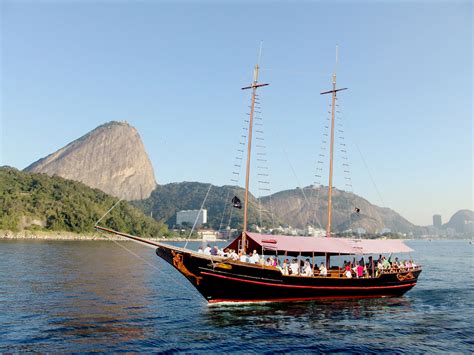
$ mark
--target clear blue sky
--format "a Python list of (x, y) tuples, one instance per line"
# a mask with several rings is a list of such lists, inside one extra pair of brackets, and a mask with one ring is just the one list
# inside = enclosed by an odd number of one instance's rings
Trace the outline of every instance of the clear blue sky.
[[(200, 1), (2, 1), (1, 6), (1, 108), (0, 165), (10, 165), (22, 169), (107, 121), (126, 120), (139, 130), (154, 167), (158, 183), (185, 181), (211, 182), (218, 185), (229, 184), (241, 130), (248, 108), (248, 93), (239, 90), (250, 83), (260, 41), (264, 41), (261, 80), (272, 84), (260, 91), (271, 180), (272, 192), (313, 184), (329, 98), (318, 93), (330, 88), (336, 43), (340, 46), (338, 84), (350, 89), (340, 94), (340, 111), (343, 118), (354, 192), (376, 204), (392, 208), (416, 224), (431, 225), (433, 213), (442, 214), (444, 223), (458, 209), (473, 208), (472, 46), (473, 10), (471, 1), (294, 1), (234, 1), (225, 3)], [(334, 185), (344, 188), (339, 174)]]

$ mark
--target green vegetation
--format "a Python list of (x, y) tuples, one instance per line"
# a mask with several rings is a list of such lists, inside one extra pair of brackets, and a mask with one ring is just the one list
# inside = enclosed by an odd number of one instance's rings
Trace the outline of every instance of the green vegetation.
[[(81, 183), (64, 179), (56, 176), (52, 177), (42, 174), (22, 172), (10, 167), (0, 167), (0, 229), (15, 231), (24, 230), (66, 231), (80, 233), (93, 233), (96, 221), (102, 216), (119, 200), (97, 189), (93, 189)], [(148, 237), (155, 237), (168, 236), (168, 230), (165, 224), (145, 215), (139, 210), (123, 200), (101, 221), (101, 225), (127, 233)]]
[[(148, 199), (132, 202), (135, 206), (142, 210), (148, 215), (152, 213), (153, 217), (157, 219), (163, 220), (171, 227), (175, 226), (176, 222), (176, 212), (182, 210), (187, 210), (200, 209), (209, 188), (209, 184), (194, 182), (184, 182), (180, 183), (173, 183), (157, 186)], [(221, 187), (213, 185), (210, 191), (203, 208), (208, 210), (208, 226), (216, 230), (223, 229), (228, 226), (240, 229), (243, 221), (243, 209), (237, 209), (232, 207), (231, 201), (234, 196), (238, 196), (243, 204), (244, 198), (244, 189), (228, 186)], [(258, 200), (252, 196), (249, 196), (249, 225), (256, 224), (260, 218), (259, 207)], [(269, 211), (262, 211), (261, 216), (264, 225), (272, 226), (271, 217)]]

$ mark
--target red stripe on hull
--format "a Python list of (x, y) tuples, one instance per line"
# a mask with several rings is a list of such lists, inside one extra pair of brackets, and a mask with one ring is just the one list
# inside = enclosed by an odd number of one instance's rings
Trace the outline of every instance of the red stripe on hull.
[(391, 289), (406, 288), (415, 286), (416, 282), (414, 283), (398, 285), (380, 286), (375, 286), (355, 287), (349, 286), (345, 287), (329, 286), (311, 286), (293, 285), (275, 284), (258, 281), (248, 280), (231, 277), (222, 275), (218, 275), (206, 272), (200, 272), (203, 274), (210, 276), (241, 282), (261, 285), (273, 287), (293, 288), (306, 289), (333, 290), (355, 290), (378, 289)]

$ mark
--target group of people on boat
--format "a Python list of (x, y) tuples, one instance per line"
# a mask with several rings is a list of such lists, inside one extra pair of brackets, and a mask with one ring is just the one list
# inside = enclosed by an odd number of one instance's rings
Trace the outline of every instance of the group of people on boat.
[(305, 261), (294, 258), (291, 262), (286, 258), (282, 264), (281, 271), (283, 275), (304, 276), (313, 276), (317, 275), (322, 276), (327, 276), (328, 273), (325, 264), (322, 262), (319, 267), (313, 267), (308, 257)]
[[(294, 257), (291, 261), (286, 257), (282, 263), (277, 256), (267, 256), (261, 255), (255, 250), (247, 254), (240, 251), (238, 254), (235, 250), (227, 248), (222, 249), (217, 246), (212, 247), (208, 245), (204, 248), (200, 247), (197, 253), (202, 253), (206, 255), (217, 256), (240, 262), (278, 268), (283, 275), (302, 276), (317, 276), (324, 277), (328, 276), (328, 270), (324, 262), (321, 262), (319, 266), (313, 266), (309, 258), (302, 260)], [(377, 277), (383, 273), (391, 273), (404, 272), (413, 270), (418, 266), (411, 260), (405, 260), (401, 261), (396, 257), (392, 260), (380, 254), (377, 260), (369, 255), (367, 263), (363, 257), (357, 262), (354, 257), (354, 261), (344, 261), (342, 268), (333, 266), (331, 269), (347, 278), (368, 278)]]
[(383, 273), (394, 273), (411, 271), (416, 269), (417, 267), (413, 260), (409, 260), (399, 261), (397, 256), (392, 262), (390, 257), (387, 259), (384, 255), (379, 255), (379, 258), (375, 261), (372, 256), (368, 256), (368, 262), (364, 263), (364, 258), (361, 258), (358, 262), (352, 261), (344, 261), (343, 272), (344, 277), (349, 278), (355, 277), (358, 278), (377, 277)]

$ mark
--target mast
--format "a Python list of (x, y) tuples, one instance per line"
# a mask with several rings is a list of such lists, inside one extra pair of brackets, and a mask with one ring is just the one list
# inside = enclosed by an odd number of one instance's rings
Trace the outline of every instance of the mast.
[(332, 82), (333, 86), (332, 90), (321, 92), (321, 95), (332, 93), (331, 116), (331, 125), (330, 148), (330, 159), (329, 174), (328, 197), (328, 212), (327, 210), (328, 220), (326, 230), (326, 238), (331, 236), (332, 209), (332, 199), (333, 177), (333, 166), (334, 144), (334, 133), (335, 119), (336, 93), (339, 91), (346, 90), (347, 88), (336, 89), (336, 74), (338, 59), (338, 46), (336, 46), (336, 63), (334, 71), (332, 78)]
[(254, 79), (251, 85), (247, 87), (242, 88), (241, 90), (252, 89), (252, 93), (249, 120), (248, 136), (247, 153), (246, 172), (245, 187), (244, 210), (244, 217), (242, 235), (242, 252), (245, 253), (246, 251), (246, 234), (248, 226), (248, 201), (249, 189), (250, 171), (251, 151), (253, 120), (255, 109), (256, 94), (257, 88), (264, 86), (268, 86), (270, 84), (259, 84), (258, 82), (259, 66), (257, 61), (254, 70)]

